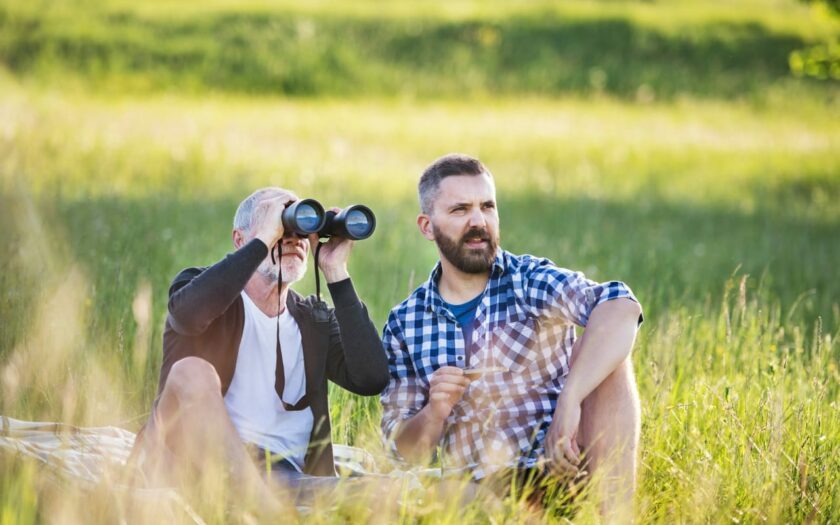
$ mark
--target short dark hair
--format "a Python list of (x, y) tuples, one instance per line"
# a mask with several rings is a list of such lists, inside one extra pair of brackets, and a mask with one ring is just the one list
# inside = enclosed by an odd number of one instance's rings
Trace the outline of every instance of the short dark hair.
[(449, 176), (468, 175), (481, 175), (485, 174), (492, 179), (492, 175), (479, 159), (463, 154), (451, 153), (439, 158), (426, 168), (420, 178), (418, 185), (418, 195), (422, 213), (427, 214), (431, 213), (434, 201), (437, 195), (441, 180)]

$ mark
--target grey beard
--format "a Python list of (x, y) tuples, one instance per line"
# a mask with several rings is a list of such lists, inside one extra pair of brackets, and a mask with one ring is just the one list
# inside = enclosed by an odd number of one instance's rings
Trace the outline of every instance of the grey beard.
[[(280, 266), (272, 264), (269, 260), (266, 260), (258, 267), (257, 272), (272, 283), (277, 283), (280, 276)], [(305, 272), (305, 268), (301, 266), (295, 266), (294, 269), (287, 269), (282, 272), (283, 283), (289, 284), (301, 280)]]

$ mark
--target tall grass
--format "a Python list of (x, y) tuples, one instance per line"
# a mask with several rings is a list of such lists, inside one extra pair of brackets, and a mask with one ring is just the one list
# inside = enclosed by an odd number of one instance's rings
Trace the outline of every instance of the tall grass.
[[(494, 169), (499, 188), (503, 244), (511, 250), (537, 253), (601, 279), (620, 277), (630, 284), (645, 305), (648, 318), (634, 356), (645, 406), (639, 512), (645, 521), (795, 520), (837, 516), (837, 331), (840, 321), (834, 268), (840, 259), (837, 232), (837, 123), (828, 115), (757, 112), (746, 107), (683, 102), (640, 109), (609, 101), (504, 101), (492, 109), (474, 109), (452, 103), (323, 103), (184, 98), (110, 99), (27, 93), (7, 83), (2, 221), (10, 243), (3, 262), (3, 413), (21, 418), (62, 420), (82, 424), (118, 424), (135, 430), (143, 420), (155, 391), (168, 280), (183, 266), (210, 263), (230, 250), (227, 233), (236, 202), (256, 186), (277, 182), (330, 203), (364, 202), (376, 209), (381, 225), (373, 239), (357, 244), (350, 269), (377, 322), (427, 275), (436, 253), (413, 229), (415, 176), (426, 161), (452, 148), (476, 152)], [(379, 412), (375, 399), (360, 399), (335, 389), (331, 394), (336, 441), (361, 445), (384, 458), (377, 431)], [(39, 489), (39, 476), (26, 465), (10, 467), (3, 504), (8, 512), (29, 513), (12, 494)], [(311, 275), (299, 289), (312, 291)], [(509, 517), (525, 515), (518, 506)]]
[[(199, 15), (180, 4), (46, 3), (49, 12), (20, 4), (1, 4), (0, 58), (7, 68), (0, 78), (0, 225), (5, 241), (0, 257), (0, 413), (13, 417), (139, 429), (155, 396), (168, 282), (183, 266), (210, 264), (230, 251), (229, 228), (236, 204), (256, 187), (275, 183), (330, 204), (368, 203), (379, 217), (377, 233), (354, 247), (349, 270), (376, 323), (428, 275), (437, 253), (414, 229), (416, 176), (429, 161), (448, 151), (466, 151), (484, 159), (497, 181), (504, 248), (543, 255), (597, 279), (625, 279), (645, 306), (646, 318), (633, 355), (643, 403), (641, 466), (636, 510), (639, 522), (836, 522), (840, 517), (840, 347), (840, 282), (836, 277), (840, 259), (840, 121), (836, 85), (790, 79), (776, 62), (793, 45), (834, 34), (834, 25), (795, 3), (779, 2), (775, 9), (731, 10), (728, 3), (652, 5), (630, 3), (498, 4), (494, 16), (472, 2), (436, 3), (416, 22), (406, 4), (236, 4), (215, 0)], [(100, 486), (85, 488), (21, 459), (0, 454), (0, 522), (189, 522), (193, 517), (168, 495), (153, 493), (139, 499), (120, 489), (118, 472)], [(343, 496), (312, 508), (308, 522), (458, 522), (597, 521), (595, 497), (588, 493), (537, 516), (521, 501), (461, 503), (461, 489), (441, 493), (430, 483), (422, 503), (395, 506), (396, 495)], [(390, 467), (378, 434), (379, 402), (334, 389), (330, 392), (334, 440), (371, 450), (384, 471)], [(260, 510), (232, 500), (221, 472), (210, 466), (188, 501), (206, 522), (254, 521)], [(304, 90), (282, 87), (288, 71), (259, 69), (277, 58), (258, 41), (292, 47)], [(239, 41), (250, 52), (222, 64), (212, 52)], [(503, 74), (502, 49), (536, 56)], [(341, 49), (343, 41), (365, 35), (375, 52)], [(272, 93), (315, 94), (321, 98), (283, 99)], [(607, 79), (573, 61), (598, 63)], [(295, 288), (312, 293), (312, 272)], [(309, 44), (298, 42), (300, 30), (317, 34)], [(569, 59), (574, 67), (555, 72), (551, 65)], [(413, 95), (400, 87), (420, 78)], [(616, 33), (602, 43), (598, 27)], [(426, 89), (442, 98), (414, 98)], [(130, 92), (114, 95), (113, 86), (130, 86)], [(463, 64), (462, 76), (446, 73)]]

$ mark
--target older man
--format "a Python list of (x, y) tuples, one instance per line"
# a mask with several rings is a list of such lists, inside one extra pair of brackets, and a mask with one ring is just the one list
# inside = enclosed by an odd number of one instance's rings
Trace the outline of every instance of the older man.
[[(608, 465), (606, 507), (627, 505), (633, 490), (639, 423), (639, 404), (629, 356), (642, 311), (629, 288), (620, 282), (595, 283), (577, 272), (558, 267), (547, 259), (509, 253), (499, 247), (499, 221), (493, 177), (479, 160), (455, 153), (437, 160), (424, 171), (419, 183), (420, 214), (417, 221), (422, 236), (436, 243), (440, 259), (427, 281), (391, 311), (382, 337), (389, 360), (391, 382), (382, 396), (384, 433), (391, 440), (395, 452), (407, 460), (425, 461), (440, 447), (446, 466), (466, 470), (478, 481), (501, 472), (556, 474), (575, 470), (581, 465), (581, 449), (586, 451), (590, 469)], [(586, 327), (581, 338), (575, 342), (575, 326)]]
[(167, 476), (179, 472), (194, 476), (211, 459), (220, 462), (234, 489), (248, 487), (268, 509), (279, 505), (260, 477), (258, 466), (266, 468), (287, 485), (297, 485), (313, 476), (335, 476), (331, 444), (327, 396), (327, 379), (358, 395), (378, 395), (388, 382), (387, 362), (377, 332), (354, 289), (346, 267), (353, 241), (334, 237), (322, 246), (318, 259), (336, 308), (329, 309), (313, 297), (303, 298), (289, 288), (305, 274), (308, 248), (318, 242), (317, 234), (305, 239), (284, 230), (281, 216), (285, 207), (299, 199), (294, 193), (280, 188), (264, 188), (253, 193), (239, 205), (234, 220), (232, 236), (235, 252), (207, 268), (188, 268), (177, 275), (170, 288), (158, 395), (149, 420), (134, 450), (147, 473)]

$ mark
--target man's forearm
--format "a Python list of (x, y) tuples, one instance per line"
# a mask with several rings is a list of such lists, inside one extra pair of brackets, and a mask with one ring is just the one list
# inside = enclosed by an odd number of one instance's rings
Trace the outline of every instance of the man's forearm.
[(634, 301), (622, 298), (602, 303), (593, 310), (586, 328), (574, 348), (570, 373), (565, 384), (562, 396), (577, 403), (581, 402), (611, 374), (629, 355), (635, 339), (641, 307)]
[(360, 300), (353, 286), (352, 282), (349, 278), (335, 283), (327, 283), (335, 308), (334, 312), (335, 320), (330, 323), (330, 344), (327, 362), (327, 375), (329, 379), (346, 389), (360, 395), (378, 395), (387, 387), (389, 377), (387, 357), (383, 349), (381, 341), (366, 308)]
[(410, 462), (417, 463), (425, 463), (430, 459), (443, 434), (445, 421), (432, 415), (428, 405), (417, 414), (401, 423), (394, 440), (398, 451), (403, 458)]

